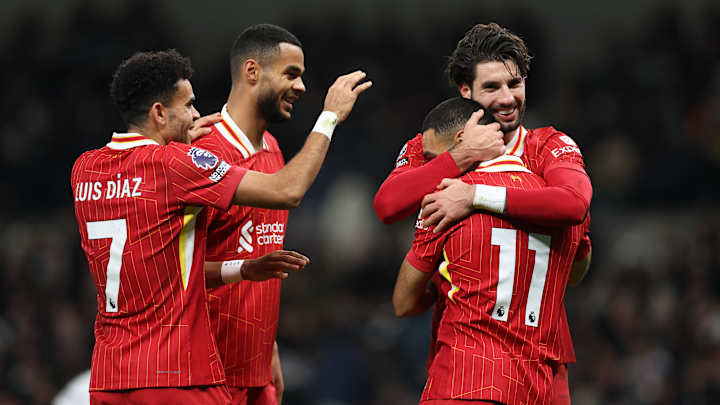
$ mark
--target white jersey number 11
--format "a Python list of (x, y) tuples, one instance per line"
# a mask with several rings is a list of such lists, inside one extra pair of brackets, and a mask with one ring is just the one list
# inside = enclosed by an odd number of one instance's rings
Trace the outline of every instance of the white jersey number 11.
[[(509, 310), (513, 293), (514, 280), (516, 268), (516, 249), (517, 229), (492, 228), (491, 243), (500, 247), (498, 268), (499, 272), (496, 301), (491, 318), (501, 321), (507, 322)], [(535, 251), (535, 259), (525, 312), (525, 325), (537, 328), (540, 315), (540, 309), (549, 263), (551, 236), (537, 233), (529, 233), (528, 249)]]

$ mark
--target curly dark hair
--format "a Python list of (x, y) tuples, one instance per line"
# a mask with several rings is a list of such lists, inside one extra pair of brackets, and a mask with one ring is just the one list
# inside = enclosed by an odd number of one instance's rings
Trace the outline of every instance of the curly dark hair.
[(177, 50), (170, 49), (165, 51), (145, 52), (136, 53), (122, 63), (114, 73), (110, 88), (110, 93), (113, 100), (127, 125), (142, 125), (149, 109), (153, 103), (158, 102), (165, 104), (169, 102), (177, 89), (176, 85), (179, 80), (191, 78), (193, 71), (190, 59), (181, 55)]
[(471, 85), (475, 78), (475, 67), (478, 63), (496, 61), (505, 63), (509, 61), (515, 62), (522, 77), (527, 77), (530, 69), (530, 62), (532, 58), (527, 47), (522, 39), (506, 28), (502, 27), (495, 23), (478, 24), (471, 28), (457, 44), (455, 49), (449, 57), (446, 70), (450, 83), (456, 86), (464, 84)]

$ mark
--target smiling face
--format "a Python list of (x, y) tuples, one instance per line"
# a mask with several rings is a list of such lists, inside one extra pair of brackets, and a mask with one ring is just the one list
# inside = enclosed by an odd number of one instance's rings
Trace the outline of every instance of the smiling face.
[(181, 79), (175, 84), (176, 91), (169, 102), (165, 107), (168, 113), (167, 124), (167, 133), (171, 141), (186, 143), (188, 142), (188, 132), (194, 121), (201, 116), (194, 106), (195, 98), (191, 83), (185, 79)]
[(501, 62), (497, 61), (479, 62), (475, 67), (475, 77), (471, 86), (464, 84), (460, 86), (460, 91), (463, 97), (471, 98), (480, 103), (501, 125), (501, 129), (505, 134), (513, 131), (519, 126), (525, 110), (525, 80), (521, 75), (515, 62), (511, 61)]
[(304, 61), (304, 53), (300, 47), (287, 43), (280, 43), (278, 52), (263, 69), (258, 95), (258, 106), (267, 122), (276, 122), (289, 120), (292, 115), (293, 104), (306, 90), (302, 77), (305, 70)]

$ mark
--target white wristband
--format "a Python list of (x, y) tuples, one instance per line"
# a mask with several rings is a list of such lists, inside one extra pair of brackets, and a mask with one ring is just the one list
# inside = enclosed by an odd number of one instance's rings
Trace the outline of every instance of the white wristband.
[(326, 136), (331, 140), (334, 130), (338, 123), (338, 117), (336, 113), (331, 111), (323, 111), (319, 116), (311, 132), (317, 132), (322, 134)]
[(506, 202), (506, 188), (504, 187), (477, 184), (475, 187), (473, 202), (473, 207), (486, 210), (498, 214), (504, 214)]
[(243, 280), (241, 271), (244, 260), (231, 260), (229, 261), (223, 261), (221, 265), (221, 278), (224, 283), (227, 284)]

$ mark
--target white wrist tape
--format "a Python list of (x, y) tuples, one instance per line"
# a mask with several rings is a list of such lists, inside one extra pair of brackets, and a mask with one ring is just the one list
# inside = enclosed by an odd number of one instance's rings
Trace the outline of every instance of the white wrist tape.
[(222, 262), (221, 267), (221, 277), (222, 281), (226, 284), (243, 280), (241, 271), (244, 260), (231, 260)]
[(504, 214), (506, 203), (506, 187), (492, 186), (479, 184), (475, 186), (473, 202), (473, 207), (499, 214)]
[(321, 133), (331, 139), (334, 130), (338, 123), (338, 117), (336, 113), (331, 111), (323, 111), (319, 116), (311, 132), (316, 132)]

